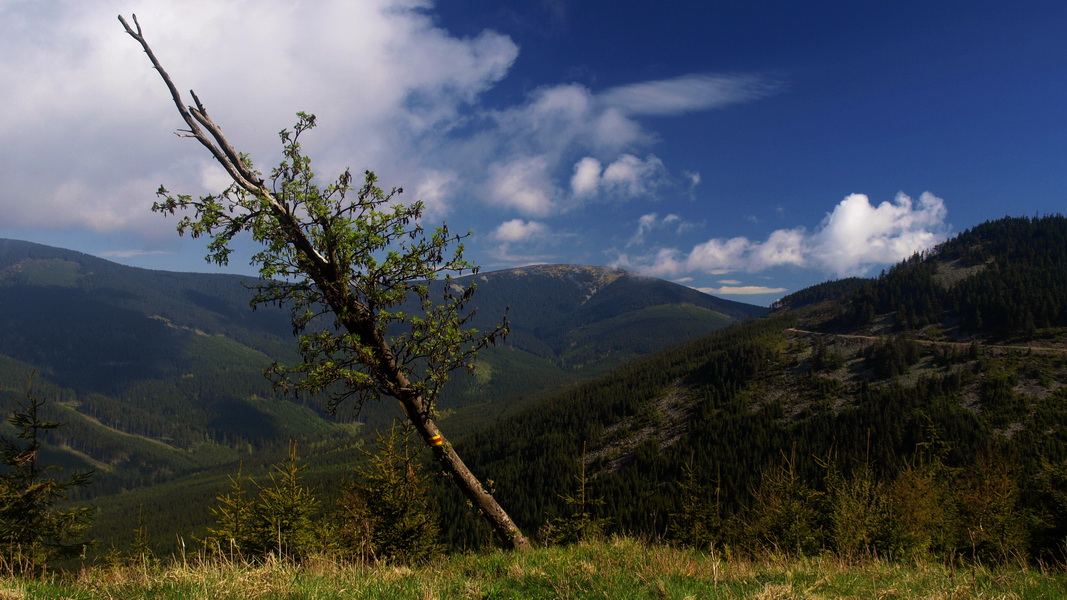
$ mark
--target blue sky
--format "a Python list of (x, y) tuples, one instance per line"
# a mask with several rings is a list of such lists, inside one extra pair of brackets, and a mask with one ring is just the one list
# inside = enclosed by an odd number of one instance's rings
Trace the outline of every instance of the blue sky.
[[(305, 144), (325, 178), (345, 168), (376, 170), (385, 184), (405, 187), (405, 199), (426, 201), (429, 223), (445, 220), (454, 230), (472, 230), (467, 255), (487, 270), (545, 262), (620, 266), (757, 305), (829, 278), (876, 274), (891, 263), (988, 219), (1062, 212), (1067, 171), (1067, 4), (1061, 2), (659, 2), (536, 0), (205, 1), (148, 2), (0, 0), (0, 102), (6, 116), (0, 124), (0, 235), (71, 248), (143, 268), (211, 272), (201, 241), (176, 236), (172, 222), (148, 211), (158, 185), (193, 194), (220, 190), (224, 176), (197, 144), (172, 135), (181, 124), (161, 82), (115, 16), (135, 12), (160, 59), (182, 89), (194, 88), (234, 143), (266, 171), (279, 157), (276, 131), (292, 124), (296, 110), (317, 113), (320, 124)], [(227, 272), (251, 273), (246, 252), (233, 260)]]

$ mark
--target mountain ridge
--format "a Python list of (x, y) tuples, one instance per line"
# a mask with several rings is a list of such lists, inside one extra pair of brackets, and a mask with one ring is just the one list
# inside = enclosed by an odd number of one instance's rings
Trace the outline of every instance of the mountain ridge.
[[(124, 266), (80, 252), (14, 240), (0, 240), (0, 358), (0, 375), (9, 382), (0, 393), (0, 409), (12, 406), (24, 391), (29, 372), (36, 371), (35, 385), (68, 409), (71, 424), (50, 450), (60, 462), (89, 466), (106, 464), (112, 467), (98, 478), (98, 490), (135, 486), (237, 458), (250, 447), (259, 448), (301, 436), (346, 435), (351, 431), (340, 425), (353, 419), (373, 427), (387, 424), (397, 412), (392, 403), (380, 402), (333, 417), (323, 412), (324, 398), (302, 398), (296, 403), (276, 392), (261, 372), (274, 361), (294, 363), (298, 358), (287, 311), (271, 306), (250, 309), (252, 278), (226, 274), (178, 273)], [(502, 346), (482, 351), (473, 377), (459, 372), (440, 403), (445, 415), (456, 413), (473, 427), (491, 414), (501, 414), (545, 388), (570, 383), (610, 368), (633, 357), (734, 322), (733, 318), (714, 309), (721, 306), (739, 315), (738, 307), (668, 282), (635, 278), (630, 274), (601, 267), (555, 265), (478, 273), (476, 327), (490, 330), (507, 311), (513, 332)], [(125, 435), (166, 442), (168, 449), (137, 443), (133, 452), (124, 451)], [(654, 336), (635, 335), (647, 322), (656, 324)], [(747, 307), (751, 313), (762, 313), (762, 307)], [(692, 307), (672, 303), (684, 298)]]

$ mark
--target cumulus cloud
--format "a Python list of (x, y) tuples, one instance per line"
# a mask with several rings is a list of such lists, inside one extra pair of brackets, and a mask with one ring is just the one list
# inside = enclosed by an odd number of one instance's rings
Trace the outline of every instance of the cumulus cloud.
[(534, 221), (524, 221), (521, 219), (514, 219), (500, 224), (493, 233), (493, 238), (499, 241), (506, 242), (516, 242), (525, 241), (544, 233), (547, 227), (542, 223)]
[[(812, 233), (802, 228), (775, 230), (762, 242), (742, 237), (710, 239), (693, 247), (687, 254), (673, 248), (662, 248), (644, 257), (620, 256), (615, 263), (655, 276), (670, 277), (692, 272), (718, 274), (734, 271), (759, 271), (774, 267), (791, 266), (820, 270), (840, 277), (866, 274), (873, 266), (892, 264), (947, 239), (949, 227), (945, 222), (947, 211), (943, 200), (925, 191), (917, 201), (900, 192), (892, 202), (885, 201), (874, 207), (866, 195), (852, 194), (843, 199)], [(639, 233), (647, 231), (648, 223), (639, 220)]]
[(882, 202), (875, 208), (864, 194), (853, 194), (845, 198), (825, 220), (812, 238), (811, 258), (819, 266), (838, 275), (863, 274), (867, 265), (892, 263), (944, 240), (947, 229), (944, 222), (947, 215), (947, 209), (942, 199), (925, 191), (916, 202), (903, 193), (898, 194), (894, 202)]
[(602, 165), (596, 158), (590, 157), (584, 157), (579, 162), (574, 165), (574, 173), (571, 179), (571, 190), (574, 195), (580, 197), (585, 197), (595, 193), (600, 183)]
[(506, 77), (520, 50), (508, 36), (490, 30), (462, 38), (439, 27), (432, 13), (434, 0), (320, 0), (312, 10), (298, 3), (266, 0), (257, 3), (196, 0), (168, 3), (57, 0), (48, 11), (35, 2), (0, 2), (0, 81), (0, 104), (12, 118), (0, 120), (0, 213), (5, 227), (78, 228), (156, 238), (172, 237), (174, 224), (148, 211), (160, 183), (180, 193), (219, 192), (229, 181), (197, 144), (171, 135), (181, 124), (167, 91), (136, 43), (123, 33), (115, 15), (137, 9), (145, 35), (181, 90), (195, 89), (232, 142), (266, 172), (281, 157), (276, 132), (293, 124), (297, 109), (315, 113), (323, 125), (302, 140), (324, 180), (346, 168), (376, 170), (384, 187), (404, 185), (405, 199), (425, 201), (427, 218), (441, 220), (460, 205), (457, 199), (484, 203), (523, 219), (532, 237), (532, 225), (591, 203), (660, 196), (665, 188), (691, 189), (701, 181), (698, 173), (684, 172), (677, 177), (648, 149), (659, 139), (640, 118), (680, 114), (757, 100), (780, 89), (779, 83), (759, 75), (692, 75), (598, 90), (578, 83), (537, 88), (515, 105), (489, 109), (482, 96)]
[(625, 199), (654, 194), (655, 189), (667, 178), (666, 169), (663, 163), (658, 157), (651, 155), (643, 160), (631, 154), (624, 154), (603, 169), (600, 161), (592, 157), (584, 157), (573, 166), (573, 174), (570, 181), (572, 194), (579, 198), (586, 198), (599, 194), (619, 199)]
[(604, 170), (602, 177), (603, 184), (609, 193), (613, 193), (626, 197), (634, 197), (649, 194), (665, 173), (665, 169), (661, 160), (652, 155), (643, 160), (629, 154), (624, 154)]
[[(537, 188), (544, 192), (542, 200), (551, 199), (551, 204), (537, 204), (548, 208), (538, 213), (529, 212), (532, 195), (522, 193), (523, 201), (509, 204), (525, 209), (525, 214), (560, 214), (591, 201), (616, 201), (656, 195), (662, 188), (674, 186), (691, 192), (701, 181), (699, 172), (682, 172), (676, 182), (661, 159), (650, 153), (641, 159), (635, 150), (652, 144), (657, 137), (638, 120), (642, 116), (673, 115), (755, 100), (780, 89), (778, 84), (766, 78), (752, 75), (734, 76), (697, 75), (616, 87), (598, 93), (580, 84), (550, 86), (535, 90), (523, 104), (491, 113), (491, 127), (466, 145), (456, 159), (472, 164), (488, 164), (489, 177), (483, 182), (487, 196), (500, 201), (500, 174), (516, 165), (516, 160), (540, 160), (537, 172), (526, 170), (521, 188), (527, 191)], [(556, 181), (568, 182), (561, 186)]]
[(414, 199), (423, 202), (425, 206), (424, 216), (431, 221), (441, 221), (448, 212), (450, 207), (449, 199), (458, 184), (458, 175), (453, 172), (427, 169), (419, 174), (414, 186)]
[(507, 163), (495, 164), (490, 166), (489, 190), (494, 204), (510, 207), (526, 215), (544, 216), (552, 212), (554, 205), (553, 198), (556, 194), (551, 178), (547, 174), (548, 164), (544, 157), (535, 156), (519, 158)]

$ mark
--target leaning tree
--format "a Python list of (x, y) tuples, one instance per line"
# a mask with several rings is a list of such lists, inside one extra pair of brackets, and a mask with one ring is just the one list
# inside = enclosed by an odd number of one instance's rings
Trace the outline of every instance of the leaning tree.
[[(489, 523), (506, 548), (529, 548), (529, 542), (484, 485), (471, 473), (435, 423), (435, 403), (451, 371), (471, 367), (476, 352), (507, 334), (506, 318), (490, 333), (467, 328), (474, 312), (467, 307), (475, 286), (459, 286), (451, 277), (477, 269), (463, 258), (463, 235), (451, 234), (444, 224), (429, 233), (420, 225), (423, 203), (404, 204), (396, 201), (402, 189), (382, 190), (369, 170), (358, 187), (347, 169), (331, 184), (320, 188), (298, 139), (316, 124), (314, 115), (299, 113), (294, 129), (280, 131), (285, 158), (265, 179), (248, 157), (234, 148), (193, 91), (188, 106), (145, 39), (135, 15), (132, 26), (120, 15), (124, 30), (140, 44), (164, 82), (187, 128), (177, 134), (198, 140), (227, 172), (233, 183), (222, 192), (195, 198), (159, 188), (153, 210), (168, 215), (185, 212), (178, 224), (178, 233), (209, 237), (207, 260), (226, 265), (234, 238), (247, 231), (262, 248), (252, 259), (262, 277), (252, 304), (288, 304), (303, 359), (298, 365), (270, 367), (269, 374), (281, 385), (308, 391), (332, 390), (332, 406), (351, 398), (361, 404), (371, 397), (393, 396), (450, 478)], [(429, 282), (444, 276), (441, 297), (432, 299)]]

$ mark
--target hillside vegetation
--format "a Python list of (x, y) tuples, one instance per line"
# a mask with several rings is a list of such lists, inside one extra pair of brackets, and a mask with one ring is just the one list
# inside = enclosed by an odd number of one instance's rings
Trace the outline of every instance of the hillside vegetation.
[[(582, 515), (605, 531), (679, 540), (703, 546), (772, 547), (803, 554), (827, 551), (891, 556), (1062, 557), (1067, 486), (1067, 320), (1058, 286), (1049, 276), (1067, 265), (1067, 220), (1058, 217), (1013, 219), (981, 225), (929, 253), (903, 262), (877, 279), (830, 286), (782, 302), (795, 307), (634, 362), (608, 376), (581, 385), (463, 441), (463, 450), (479, 469), (492, 473), (501, 499), (525, 527), (546, 529), (561, 519)], [(448, 505), (446, 521), (472, 526), (452, 530), (454, 543), (475, 547), (483, 536), (458, 506)], [(590, 502), (579, 511), (568, 501), (583, 483)], [(980, 327), (967, 315), (998, 314), (996, 326)]]

